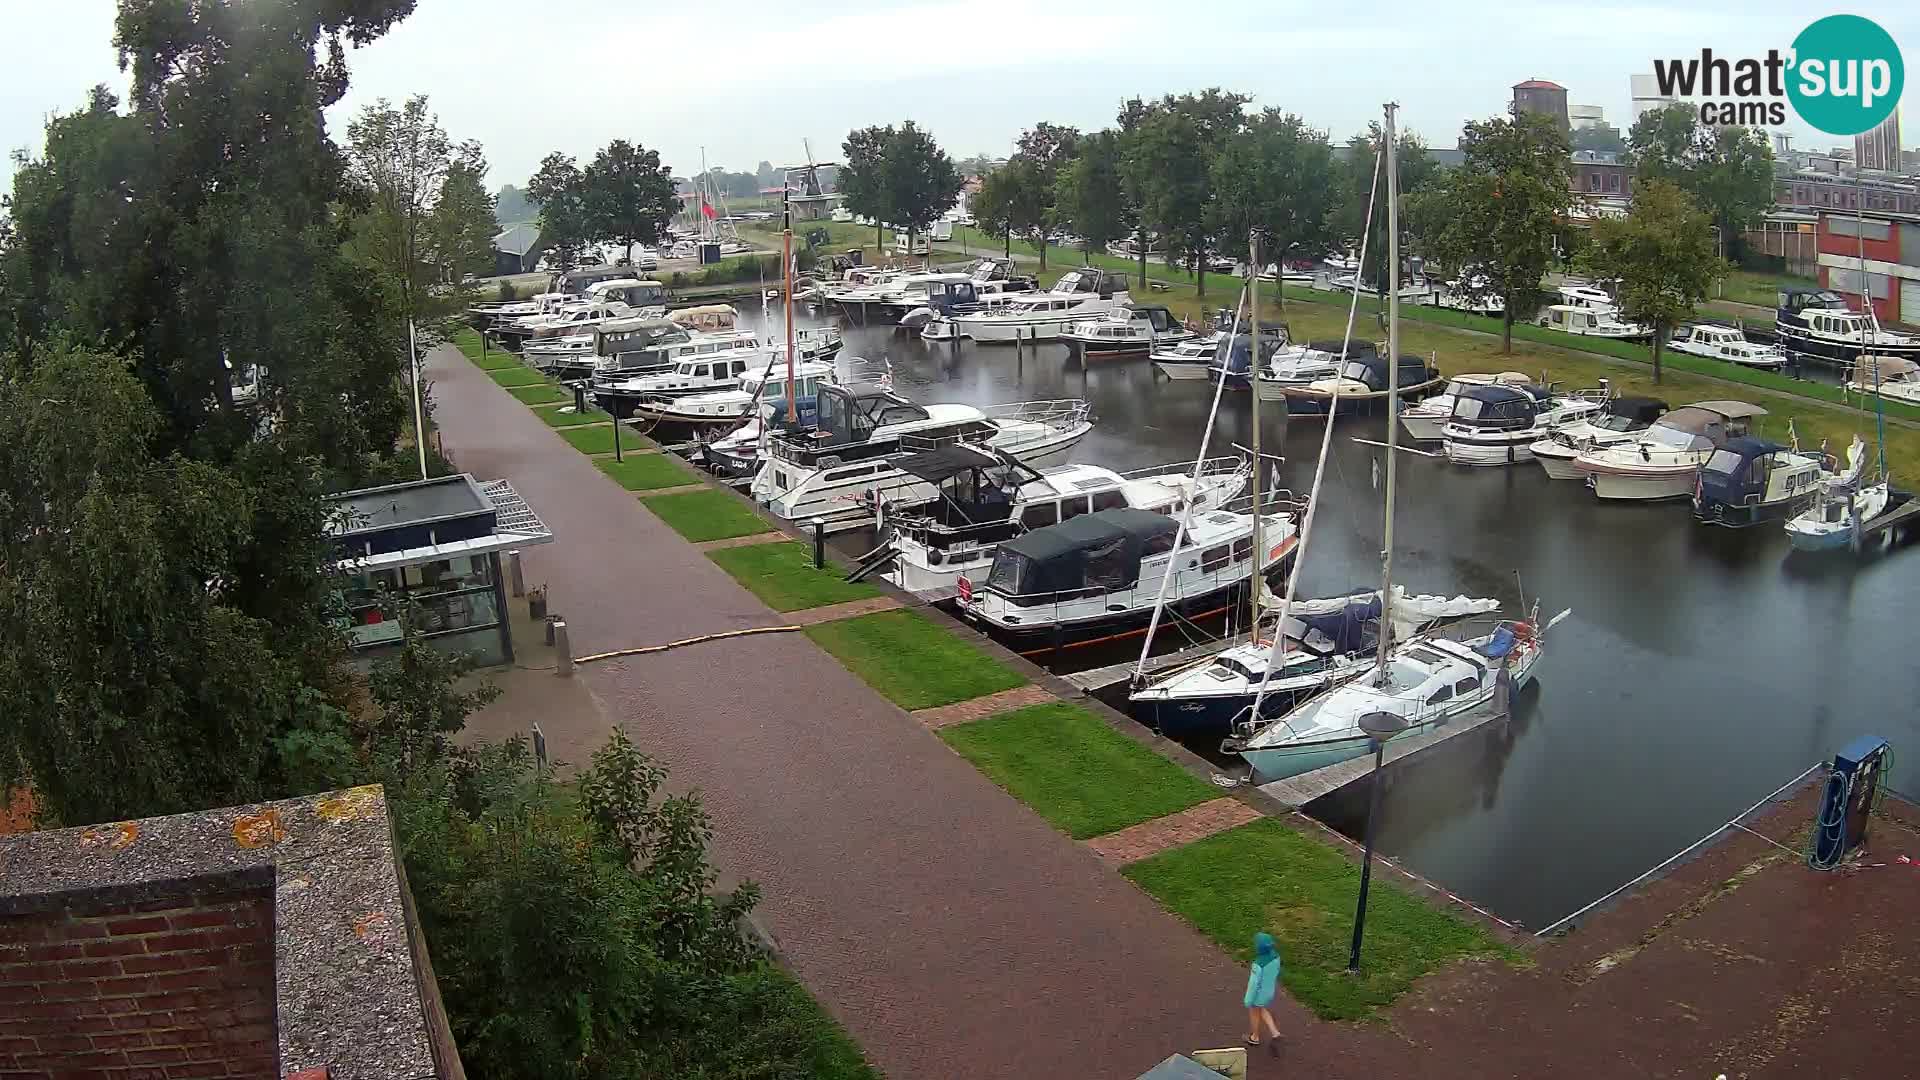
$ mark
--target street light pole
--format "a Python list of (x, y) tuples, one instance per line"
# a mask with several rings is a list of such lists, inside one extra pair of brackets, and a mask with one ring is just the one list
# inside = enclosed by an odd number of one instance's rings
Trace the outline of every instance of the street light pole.
[(1378, 812), (1384, 784), (1384, 752), (1387, 741), (1407, 728), (1407, 719), (1394, 714), (1377, 712), (1364, 715), (1358, 722), (1360, 727), (1369, 737), (1375, 753), (1374, 771), (1370, 779), (1371, 786), (1368, 811), (1364, 829), (1363, 865), (1347, 971), (1350, 975), (1359, 973)]

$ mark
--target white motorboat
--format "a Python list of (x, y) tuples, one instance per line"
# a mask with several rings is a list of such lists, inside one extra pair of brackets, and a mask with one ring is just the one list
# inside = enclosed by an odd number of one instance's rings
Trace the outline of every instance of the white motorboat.
[(627, 304), (617, 301), (588, 301), (569, 304), (552, 313), (528, 317), (497, 325), (492, 332), (506, 347), (517, 352), (526, 343), (575, 334), (588, 333), (607, 321), (637, 316), (637, 312)]
[(1503, 297), (1489, 291), (1490, 285), (1484, 277), (1472, 276), (1447, 281), (1434, 288), (1432, 303), (1436, 306), (1494, 318), (1501, 318), (1506, 311)]
[[(633, 414), (639, 402), (730, 389), (743, 373), (764, 367), (770, 355), (784, 363), (785, 345), (760, 345), (749, 331), (733, 331), (718, 335), (689, 335), (682, 340), (655, 344), (643, 350), (623, 354), (623, 360), (668, 356), (677, 357), (668, 365), (652, 365), (634, 374), (610, 367), (596, 368), (591, 378), (591, 391), (599, 405), (621, 419)], [(796, 331), (796, 357), (803, 360), (825, 360), (837, 355), (842, 343), (836, 331), (808, 329)]]
[[(1164, 607), (1189, 619), (1206, 618), (1226, 610), (1247, 589), (1253, 571), (1255, 516), (1227, 508), (1192, 514), (1180, 549), (1174, 550), (1181, 520), (1163, 514), (1130, 509), (1109, 509), (1034, 530), (1000, 544), (983, 582), (962, 576), (958, 581), (960, 614), (1014, 650), (1029, 654), (1145, 632), (1166, 585)], [(1281, 575), (1297, 543), (1297, 523), (1305, 505), (1290, 502), (1286, 510), (1261, 515), (1259, 565), (1262, 575)]]
[(1304, 386), (1284, 385), (1282, 390), (1291, 416), (1326, 416), (1336, 408), (1347, 411), (1364, 410), (1389, 399), (1389, 384), (1397, 382), (1397, 398), (1404, 400), (1416, 400), (1430, 394), (1443, 384), (1440, 373), (1429, 357), (1401, 354), (1396, 364), (1390, 365), (1385, 355), (1370, 349), (1345, 360), (1338, 376), (1313, 380)]
[(1853, 367), (1867, 354), (1920, 362), (1920, 338), (1883, 330), (1869, 314), (1853, 312), (1841, 295), (1827, 290), (1785, 289), (1780, 292), (1775, 327), (1782, 349), (1843, 367)]
[(1531, 382), (1531, 378), (1523, 373), (1510, 371), (1492, 374), (1472, 373), (1458, 375), (1450, 378), (1441, 392), (1401, 409), (1400, 414), (1403, 431), (1417, 441), (1439, 441), (1452, 410), (1455, 397), (1471, 387), (1493, 385), (1523, 386)]
[(916, 593), (939, 593), (956, 586), (960, 576), (983, 578), (1002, 542), (1032, 530), (1101, 510), (1127, 508), (1174, 515), (1190, 501), (1197, 510), (1223, 505), (1241, 494), (1252, 468), (1246, 457), (1219, 458), (1203, 463), (1196, 484), (1193, 467), (1181, 462), (1122, 472), (1087, 464), (1068, 464), (1036, 470), (1006, 453), (962, 444), (908, 456), (897, 463), (900, 470), (936, 486), (939, 497), (923, 505), (901, 506), (890, 500), (875, 509), (881, 534), (890, 534), (894, 560), (886, 579)]
[(1538, 326), (1580, 336), (1587, 336), (1621, 340), (1639, 340), (1651, 338), (1654, 330), (1641, 324), (1624, 322), (1612, 308), (1594, 308), (1566, 305), (1553, 305), (1543, 309), (1535, 321)]
[(1207, 378), (1218, 348), (1218, 337), (1211, 335), (1204, 337), (1189, 338), (1176, 344), (1156, 347), (1149, 355), (1156, 369), (1172, 380), (1198, 380)]
[(1577, 456), (1573, 465), (1600, 499), (1651, 500), (1690, 497), (1694, 491), (1700, 468), (1727, 440), (1747, 436), (1752, 418), (1766, 415), (1766, 409), (1740, 401), (1717, 400), (1698, 402), (1668, 413), (1636, 437), (1607, 446), (1597, 446)]
[(557, 358), (552, 365), (553, 373), (562, 380), (591, 377), (601, 382), (667, 371), (681, 360), (755, 346), (759, 340), (752, 331), (741, 329), (698, 333), (667, 319), (637, 318), (607, 321), (595, 329), (592, 356), (565, 355)]
[(1489, 385), (1468, 387), (1455, 397), (1453, 410), (1443, 430), (1443, 452), (1450, 462), (1474, 466), (1503, 466), (1531, 459), (1531, 446), (1565, 425), (1594, 417), (1601, 411), (1608, 392), (1606, 388), (1558, 395), (1546, 388), (1530, 385)]
[(797, 522), (825, 521), (834, 529), (859, 526), (882, 497), (904, 503), (925, 502), (938, 494), (932, 485), (899, 469), (898, 458), (963, 442), (1006, 452), (1025, 463), (1038, 464), (1063, 456), (1090, 431), (1090, 405), (1082, 400), (1039, 401), (981, 408), (956, 404), (918, 405), (883, 387), (822, 385), (816, 398), (817, 418), (813, 426), (768, 435), (764, 459), (752, 486), (753, 497), (778, 517)]
[(1254, 383), (1254, 389), (1262, 401), (1284, 401), (1287, 389), (1307, 387), (1321, 381), (1339, 378), (1348, 360), (1373, 354), (1377, 347), (1369, 342), (1356, 342), (1349, 344), (1329, 340), (1297, 344), (1286, 344), (1271, 353)]
[(1165, 305), (1130, 303), (1114, 308), (1105, 315), (1076, 322), (1060, 335), (1074, 355), (1084, 360), (1095, 357), (1135, 356), (1148, 354), (1164, 345), (1176, 346), (1194, 336), (1172, 314)]
[(1823, 482), (1832, 476), (1827, 455), (1802, 453), (1797, 446), (1786, 446), (1759, 438), (1747, 436), (1727, 439), (1700, 468), (1693, 499), (1694, 518), (1706, 524), (1734, 528), (1744, 528), (1795, 517), (1812, 504)]
[(578, 302), (580, 298), (577, 294), (562, 292), (550, 292), (533, 296), (525, 300), (477, 304), (468, 309), (469, 316), (481, 321), (483, 329), (525, 318), (549, 315), (557, 312), (566, 305)]
[[(1260, 704), (1263, 718), (1276, 718), (1306, 698), (1372, 665), (1382, 607), (1377, 589), (1329, 599), (1293, 601), (1280, 634), (1280, 655), (1269, 638), (1242, 642), (1159, 675), (1133, 690), (1129, 698), (1133, 716), (1164, 736), (1229, 735), (1236, 721), (1247, 721), (1264, 680), (1267, 688)], [(1442, 620), (1449, 621), (1498, 610), (1498, 600), (1465, 597), (1409, 596), (1397, 585), (1392, 609), (1396, 639), (1408, 637)], [(1277, 606), (1272, 599), (1263, 597), (1263, 606)]]
[(1092, 268), (1082, 268), (1067, 273), (1048, 291), (1017, 299), (996, 310), (962, 313), (955, 318), (959, 331), (977, 342), (996, 343), (1054, 340), (1073, 322), (1105, 313), (1130, 301), (1124, 277)]
[(1920, 362), (1894, 357), (1869, 354), (1860, 357), (1847, 374), (1845, 387), (1848, 391), (1861, 394), (1877, 394), (1887, 399), (1920, 405)]
[(1369, 665), (1340, 685), (1271, 720), (1260, 721), (1248, 734), (1228, 740), (1222, 749), (1245, 758), (1259, 783), (1285, 779), (1370, 753), (1373, 739), (1359, 726), (1362, 717), (1385, 712), (1402, 718), (1407, 726), (1395, 739), (1411, 738), (1495, 700), (1503, 683), (1514, 693), (1525, 686), (1541, 656), (1543, 631), (1529, 621), (1498, 623), (1492, 633), (1460, 642), (1439, 637), (1419, 637), (1390, 649), (1382, 665)]
[(1560, 298), (1561, 305), (1592, 311), (1616, 312), (1619, 310), (1617, 301), (1613, 295), (1603, 289), (1590, 285), (1571, 282), (1556, 287), (1555, 291)]
[(1345, 253), (1326, 256), (1322, 261), (1327, 270), (1337, 275), (1345, 274), (1350, 275), (1356, 273), (1360, 268), (1360, 261), (1352, 249), (1348, 249)]
[(1786, 357), (1778, 347), (1750, 342), (1738, 328), (1709, 324), (1689, 324), (1678, 329), (1666, 347), (1673, 351), (1722, 360), (1750, 367), (1775, 369), (1785, 365)]
[(1584, 476), (1575, 466), (1576, 459), (1583, 453), (1629, 440), (1643, 433), (1668, 410), (1665, 402), (1643, 397), (1615, 397), (1608, 400), (1600, 414), (1563, 425), (1545, 438), (1534, 442), (1530, 448), (1532, 456), (1552, 480), (1581, 480)]
[[(784, 396), (788, 389), (783, 350), (762, 350), (758, 366), (750, 366), (738, 376), (734, 385), (725, 389), (691, 393), (670, 392), (638, 398), (631, 413), (641, 423), (677, 432), (695, 429), (700, 431), (731, 430), (752, 413), (763, 397)], [(793, 381), (796, 398), (803, 400), (815, 397), (820, 384), (838, 380), (838, 368), (834, 361), (807, 360), (796, 362)]]

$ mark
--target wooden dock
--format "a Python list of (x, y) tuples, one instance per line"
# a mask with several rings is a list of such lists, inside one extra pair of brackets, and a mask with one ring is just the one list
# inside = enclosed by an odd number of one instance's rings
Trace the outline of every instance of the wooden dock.
[[(1144, 669), (1146, 675), (1152, 676), (1247, 641), (1249, 636), (1243, 632), (1226, 639), (1215, 639), (1175, 652), (1149, 658)], [(1127, 661), (1061, 676), (1085, 693), (1092, 694), (1127, 681), (1132, 677), (1137, 661)]]
[[(1290, 809), (1296, 809), (1371, 774), (1374, 769), (1374, 756), (1370, 754), (1285, 779), (1258, 785), (1260, 791), (1276, 799)], [(1431, 731), (1391, 741), (1387, 745), (1385, 762), (1389, 765), (1408, 759), (1445, 741), (1493, 722), (1504, 721), (1508, 715), (1506, 710), (1487, 705)]]
[(1912, 493), (1895, 490), (1891, 494), (1890, 500), (1894, 507), (1861, 527), (1862, 539), (1893, 529), (1914, 524), (1920, 520), (1920, 499), (1916, 499)]

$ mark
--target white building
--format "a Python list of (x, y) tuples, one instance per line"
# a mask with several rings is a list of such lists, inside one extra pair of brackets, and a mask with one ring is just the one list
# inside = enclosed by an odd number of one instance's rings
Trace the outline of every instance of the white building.
[(1577, 130), (1600, 127), (1605, 125), (1603, 106), (1593, 105), (1569, 105), (1568, 112), (1571, 129)]
[(1662, 108), (1679, 100), (1675, 97), (1661, 94), (1657, 78), (1652, 74), (1635, 74), (1630, 76), (1633, 118), (1636, 123), (1646, 112)]

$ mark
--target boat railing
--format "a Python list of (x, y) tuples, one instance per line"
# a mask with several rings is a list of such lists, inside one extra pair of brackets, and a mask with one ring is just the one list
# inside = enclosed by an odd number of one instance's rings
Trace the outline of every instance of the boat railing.
[(1083, 399), (1054, 399), (985, 406), (980, 410), (988, 419), (998, 421), (1035, 423), (1059, 430), (1069, 429), (1087, 421), (1091, 410), (1091, 403)]

